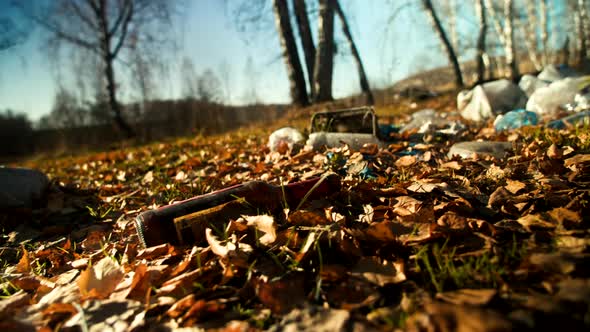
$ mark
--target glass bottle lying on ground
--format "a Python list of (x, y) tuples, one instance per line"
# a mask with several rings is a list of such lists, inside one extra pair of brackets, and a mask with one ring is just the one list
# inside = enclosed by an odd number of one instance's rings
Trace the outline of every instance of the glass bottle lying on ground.
[(136, 230), (142, 246), (148, 247), (165, 243), (170, 243), (174, 245), (195, 243), (204, 238), (206, 229), (209, 221), (234, 219), (249, 213), (262, 213), (269, 212), (273, 214), (281, 213), (284, 207), (296, 208), (307, 201), (331, 195), (340, 191), (340, 178), (335, 174), (326, 174), (324, 176), (285, 185), (274, 185), (261, 181), (251, 181), (181, 201), (152, 210), (142, 212), (135, 219)]

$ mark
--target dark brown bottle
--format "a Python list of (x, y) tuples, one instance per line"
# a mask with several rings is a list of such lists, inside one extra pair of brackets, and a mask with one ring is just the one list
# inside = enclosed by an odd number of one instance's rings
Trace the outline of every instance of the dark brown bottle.
[[(340, 190), (340, 181), (338, 176), (334, 174), (329, 175), (315, 178), (282, 186), (273, 185), (262, 181), (251, 181), (195, 197), (141, 213), (135, 218), (135, 225), (141, 243), (144, 247), (148, 247), (164, 243), (179, 244), (186, 244), (194, 241), (196, 233), (204, 229), (203, 223), (197, 224), (208, 215), (223, 215), (232, 219), (242, 214), (246, 214), (255, 210), (276, 212), (281, 210), (285, 203), (292, 209), (297, 207), (304, 199), (309, 200), (327, 196)], [(193, 214), (193, 218), (181, 218), (181, 217)]]

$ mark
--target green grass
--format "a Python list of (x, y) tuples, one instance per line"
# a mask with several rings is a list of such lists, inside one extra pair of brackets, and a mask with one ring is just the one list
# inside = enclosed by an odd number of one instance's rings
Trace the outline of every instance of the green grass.
[(435, 292), (440, 292), (462, 288), (498, 288), (509, 275), (511, 267), (522, 259), (526, 253), (524, 245), (517, 242), (515, 237), (507, 250), (494, 254), (487, 252), (475, 257), (457, 257), (455, 248), (448, 248), (448, 239), (441, 247), (437, 244), (427, 245), (419, 249), (415, 256), (416, 270), (423, 275), (425, 281)]

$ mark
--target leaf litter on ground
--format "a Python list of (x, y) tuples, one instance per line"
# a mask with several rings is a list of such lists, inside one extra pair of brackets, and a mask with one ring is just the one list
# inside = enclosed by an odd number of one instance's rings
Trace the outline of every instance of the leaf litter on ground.
[[(590, 198), (590, 137), (586, 129), (556, 131), (535, 127), (516, 131), (507, 138), (519, 143), (507, 158), (448, 159), (447, 155), (451, 142), (493, 137), (486, 128), (470, 130), (449, 140), (433, 137), (412, 146), (402, 141), (383, 148), (367, 146), (357, 153), (344, 146), (316, 152), (271, 153), (266, 146), (266, 131), (255, 128), (215, 137), (200, 137), (121, 150), (31, 162), (29, 166), (43, 169), (55, 184), (48, 208), (20, 218), (26, 222), (12, 223), (9, 215), (2, 225), (11, 232), (2, 238), (0, 330), (111, 329), (122, 331), (195, 327), (224, 331), (269, 330), (377, 330), (492, 330), (552, 328), (588, 329), (590, 325), (590, 288), (588, 215)], [(329, 172), (338, 173), (343, 188), (321, 199), (307, 201), (300, 206), (284, 206), (283, 216), (246, 208), (239, 218), (203, 218), (199, 242), (141, 248), (132, 221), (137, 213), (254, 179), (279, 185), (304, 180)], [(496, 139), (508, 139), (500, 133)]]

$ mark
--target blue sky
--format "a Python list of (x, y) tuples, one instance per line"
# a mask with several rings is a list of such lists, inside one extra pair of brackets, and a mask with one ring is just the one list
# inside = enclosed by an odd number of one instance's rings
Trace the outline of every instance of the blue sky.
[[(243, 34), (237, 31), (230, 12), (221, 0), (186, 0), (187, 6), (177, 26), (177, 36), (182, 41), (180, 50), (169, 58), (167, 77), (157, 78), (157, 95), (162, 98), (179, 98), (181, 91), (179, 74), (181, 59), (186, 56), (194, 62), (197, 73), (209, 68), (217, 72), (222, 62), (229, 64), (231, 96), (227, 103), (240, 104), (247, 89), (254, 85), (258, 97), (261, 101), (271, 103), (289, 102), (288, 84), (272, 14), (268, 12), (268, 29), (260, 32)], [(419, 11), (416, 5), (396, 16), (394, 23), (387, 24), (397, 1), (385, 0), (340, 0), (347, 15), (371, 84), (375, 86), (388, 85), (416, 71), (446, 64), (440, 46), (423, 12)], [(31, 119), (36, 119), (50, 111), (56, 89), (55, 80), (57, 73), (42, 46), (42, 35), (37, 28), (23, 45), (0, 53), (0, 110), (10, 109), (27, 113)], [(336, 60), (333, 93), (336, 98), (359, 91), (358, 79), (345, 42), (338, 47), (347, 55), (338, 55)], [(249, 57), (253, 60), (255, 79), (245, 78), (246, 62)], [(133, 100), (133, 94), (127, 89), (122, 89), (119, 96), (124, 102)], [(460, 25), (470, 25), (469, 18), (459, 17)], [(337, 24), (337, 38), (344, 42)], [(68, 87), (76, 88), (71, 78)], [(316, 28), (317, 22), (312, 20), (312, 30)], [(9, 0), (0, 0), (0, 11), (2, 4)]]

